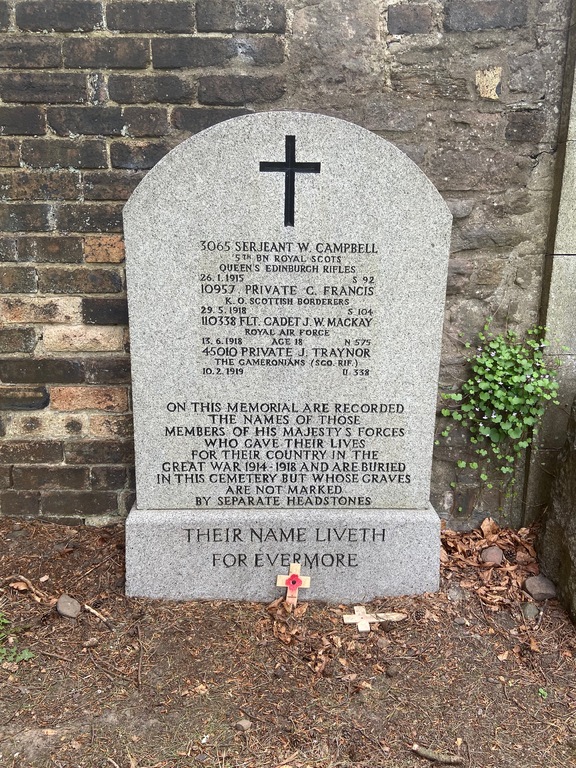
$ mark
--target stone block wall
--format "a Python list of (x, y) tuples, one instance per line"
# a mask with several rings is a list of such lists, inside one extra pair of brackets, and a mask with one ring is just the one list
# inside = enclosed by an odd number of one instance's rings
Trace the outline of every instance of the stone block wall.
[[(0, 514), (94, 521), (125, 515), (134, 498), (130, 403), (130, 368), (121, 220), (122, 205), (145, 173), (169, 150), (189, 136), (223, 119), (256, 110), (307, 109), (351, 120), (387, 138), (412, 157), (444, 195), (454, 214), (453, 251), (448, 289), (441, 387), (454, 390), (466, 373), (463, 341), (472, 340), (487, 318), (522, 329), (538, 318), (558, 138), (565, 50), (571, 10), (569, 0), (456, 0), (396, 3), (381, 0), (85, 0), (0, 0), (0, 370)], [(433, 499), (440, 514), (464, 528), (486, 512), (465, 477), (451, 490), (458, 442), (438, 447)]]

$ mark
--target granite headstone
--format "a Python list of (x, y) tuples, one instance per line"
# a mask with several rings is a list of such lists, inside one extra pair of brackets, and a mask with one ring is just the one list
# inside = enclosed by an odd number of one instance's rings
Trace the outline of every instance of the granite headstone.
[(169, 598), (237, 598), (267, 600), (279, 595), (275, 578), (296, 561), (312, 581), (306, 599), (354, 600), (435, 590), (439, 571), (439, 520), (428, 499), (451, 216), (438, 191), (410, 159), (387, 141), (353, 124), (337, 119), (308, 113), (274, 112), (238, 117), (205, 130), (176, 147), (149, 172), (128, 201), (124, 212), (134, 403), (137, 499), (127, 521), (127, 593), (133, 595)]

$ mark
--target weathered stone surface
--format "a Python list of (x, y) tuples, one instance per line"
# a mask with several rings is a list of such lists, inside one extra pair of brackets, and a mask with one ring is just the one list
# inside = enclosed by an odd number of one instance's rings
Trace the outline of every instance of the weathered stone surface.
[(503, 558), (503, 553), (499, 546), (494, 545), (486, 548), (482, 550), (480, 557), (483, 562), (496, 565), (501, 565)]
[(536, 604), (529, 602), (523, 602), (520, 607), (522, 614), (525, 620), (533, 622), (539, 617), (540, 610)]
[[(300, 421), (318, 427), (338, 422), (334, 414), (361, 397), (371, 402), (375, 385), (386, 392), (387, 405), (372, 410), (371, 425), (387, 424), (386, 435), (394, 438), (385, 450), (391, 468), (404, 473), (403, 457), (410, 456), (410, 481), (370, 487), (371, 506), (423, 508), (428, 498), (428, 457), (433, 442), (431, 416), (434, 409), (436, 364), (432, 357), (441, 320), (445, 283), (446, 205), (412, 163), (387, 143), (350, 123), (304, 113), (272, 113), (242, 117), (220, 124), (181, 145), (145, 179), (125, 208), (126, 245), (133, 255), (127, 260), (137, 420), (136, 438), (141, 450), (139, 504), (144, 508), (185, 508), (191, 503), (190, 489), (178, 484), (157, 484), (158, 455), (151, 435), (163, 434), (163, 461), (176, 461), (180, 451), (178, 436), (187, 425), (211, 421), (199, 413), (169, 417), (181, 432), (166, 433), (166, 411), (158, 408), (158, 401), (182, 402), (181, 384), (193, 376), (199, 399), (209, 401), (218, 387), (220, 407), (235, 413), (237, 399), (269, 401), (274, 393), (272, 368), (247, 364), (246, 356), (274, 353), (275, 339), (265, 330), (283, 325), (297, 328), (294, 337), (319, 339), (315, 345), (286, 353), (278, 388), (290, 380), (299, 396), (283, 412), (295, 414), (324, 391), (325, 417), (303, 415)], [(211, 269), (211, 249), (217, 249), (226, 272), (231, 253), (245, 252), (250, 282), (237, 291), (243, 304), (246, 300), (267, 345), (262, 353), (244, 323), (232, 324), (245, 339), (230, 355), (238, 357), (242, 379), (232, 373), (213, 380), (205, 367), (213, 362), (200, 338), (200, 306), (191, 298), (201, 273)], [(318, 157), (324, 171), (299, 182), (294, 227), (283, 222), (283, 180), (258, 171), (261, 156), (279, 157), (289, 133), (297, 133), (306, 157)], [(373, 335), (384, 334), (390, 342), (355, 357), (370, 362), (370, 383), (343, 377), (340, 370), (314, 361), (329, 357), (329, 350), (345, 343), (336, 329), (341, 326)], [(238, 234), (246, 231), (249, 219), (256, 252), (261, 242), (291, 244), (293, 256), (250, 256)], [(340, 307), (349, 306), (354, 317), (354, 299), (327, 299), (341, 295), (369, 297), (372, 320), (339, 319)], [(333, 255), (335, 247), (324, 243), (364, 242), (370, 242), (351, 259)], [(298, 264), (287, 273), (307, 276), (307, 289), (294, 276), (288, 288), (277, 287), (277, 275), (286, 273), (280, 264)], [(181, 355), (182, 317), (188, 317), (188, 355)], [(209, 168), (200, 187), (190, 170), (208, 162)], [(230, 178), (252, 179), (251, 198), (245, 197), (245, 187), (230, 184)], [(162, 252), (173, 267), (157, 275), (155, 267)], [(304, 329), (312, 323), (332, 330), (313, 336)], [(214, 498), (220, 494), (211, 483), (195, 489)], [(284, 415), (282, 423), (294, 428), (300, 417)], [(361, 429), (352, 436), (365, 438), (362, 417), (352, 419)], [(298, 242), (316, 256), (297, 256)], [(193, 268), (179, 255), (194, 252)], [(288, 300), (253, 298), (260, 296), (279, 296), (283, 291)], [(354, 288), (353, 273), (368, 288)], [(348, 184), (343, 188), (338, 175), (345, 171)], [(353, 495), (361, 486), (344, 486)], [(296, 357), (307, 361), (303, 371)], [(212, 297), (212, 286), (201, 289)], [(270, 306), (281, 320), (270, 317)], [(331, 398), (344, 404), (329, 405)], [(421, 288), (426, 272), (426, 292)], [(319, 307), (329, 307), (329, 317)], [(403, 226), (408, 216), (412, 227)]]
[[(291, 557), (316, 570), (317, 598), (362, 599), (371, 595), (413, 591), (418, 580), (436, 582), (438, 570), (430, 571), (430, 553), (439, 543), (428, 501), (438, 358), (445, 285), (449, 210), (433, 187), (408, 158), (383, 140), (352, 124), (315, 114), (281, 112), (244, 116), (220, 124), (186, 141), (159, 163), (137, 189), (124, 210), (132, 351), (138, 507), (130, 514), (128, 588), (132, 593), (184, 597), (213, 595), (270, 598), (270, 572)], [(145, 572), (142, 563), (172, 560), (167, 552), (180, 550), (190, 545), (198, 579), (188, 570), (179, 580)], [(295, 163), (294, 196), (282, 177), (285, 156)], [(219, 519), (236, 520), (236, 531), (224, 533), (209, 533)], [(345, 506), (360, 527), (332, 533), (342, 522)], [(271, 531), (263, 543), (249, 520), (265, 520)], [(329, 358), (355, 358), (349, 372)], [(149, 527), (155, 519), (164, 523), (154, 535)], [(187, 541), (178, 541), (184, 525), (189, 528)], [(230, 578), (233, 559), (242, 570)], [(242, 282), (221, 276), (242, 273)], [(395, 542), (381, 550), (383, 540)]]
[(509, 29), (524, 25), (527, 20), (527, 0), (516, 0), (512, 3), (507, 0), (449, 0), (446, 6), (445, 29), (449, 31), (469, 31), (504, 28)]
[(536, 576), (532, 576), (526, 579), (524, 587), (531, 597), (538, 601), (556, 598), (556, 589), (554, 583), (549, 579), (542, 575), (538, 575)]
[(572, 616), (576, 619), (576, 516), (574, 512), (576, 505), (576, 400), (574, 400), (568, 425), (568, 434), (566, 442), (558, 457), (556, 476), (552, 486), (551, 502), (544, 520), (544, 526), (539, 541), (539, 553), (543, 570), (558, 586), (559, 597), (571, 612)]
[[(282, 589), (275, 587), (276, 576), (286, 572), (295, 555), (301, 557), (302, 574), (311, 576), (311, 587), (299, 593), (299, 600), (368, 601), (377, 597), (436, 590), (438, 586), (439, 520), (434, 510), (430, 507), (426, 510), (361, 510), (362, 526), (370, 530), (368, 541), (340, 541), (336, 548), (327, 542), (328, 530), (317, 510), (287, 510), (132, 510), (127, 520), (126, 589), (128, 595), (175, 599), (239, 599), (267, 601), (283, 596)], [(340, 534), (350, 527), (350, 511), (330, 510), (330, 528)], [(257, 541), (259, 535), (280, 529), (298, 531), (295, 542)], [(345, 563), (359, 563), (352, 570)], [(376, 530), (376, 539), (372, 541), (372, 530)], [(385, 528), (385, 542), (381, 537)]]
[(56, 605), (56, 609), (61, 616), (74, 619), (80, 615), (82, 609), (81, 605), (77, 600), (66, 594), (62, 594), (58, 600)]
[(388, 7), (388, 31), (392, 34), (420, 34), (430, 32), (432, 24), (432, 10), (430, 6), (422, 4), (407, 5), (395, 4)]

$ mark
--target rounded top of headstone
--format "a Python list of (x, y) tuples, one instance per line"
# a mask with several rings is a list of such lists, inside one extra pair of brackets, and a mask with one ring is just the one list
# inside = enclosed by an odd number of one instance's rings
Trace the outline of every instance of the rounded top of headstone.
[[(164, 193), (175, 181), (175, 176), (189, 175), (197, 189), (211, 185), (215, 174), (228, 173), (231, 187), (245, 176), (246, 184), (251, 183), (249, 171), (261, 165), (280, 166), (288, 161), (290, 150), (294, 162), (301, 165), (323, 163), (322, 179), (331, 178), (342, 190), (353, 187), (370, 190), (370, 197), (381, 186), (388, 188), (388, 193), (397, 195), (399, 205), (421, 205), (423, 195), (434, 209), (435, 215), (451, 220), (451, 215), (445, 202), (430, 180), (406, 154), (382, 137), (354, 123), (338, 118), (309, 112), (287, 111), (271, 111), (240, 116), (225, 120), (192, 136), (177, 146), (151, 169), (132, 195), (125, 207), (125, 215), (130, 216), (130, 212), (148, 192), (155, 195), (159, 185)], [(263, 172), (259, 177), (265, 194), (269, 194), (270, 176)], [(303, 170), (296, 169), (296, 178), (300, 179), (300, 173), (314, 173), (313, 169)], [(294, 150), (288, 148), (288, 137), (294, 137)], [(259, 191), (251, 186), (251, 194)]]

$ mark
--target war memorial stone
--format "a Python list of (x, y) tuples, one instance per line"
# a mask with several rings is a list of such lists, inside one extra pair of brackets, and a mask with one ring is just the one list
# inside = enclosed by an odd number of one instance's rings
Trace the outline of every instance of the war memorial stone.
[(127, 520), (127, 594), (174, 599), (225, 598), (267, 600), (281, 595), (275, 580), (296, 562), (311, 582), (302, 599), (355, 600), (436, 590), (439, 571), (439, 518), (428, 501), (451, 216), (439, 193), (411, 160), (390, 143), (360, 127), (338, 119), (306, 113), (274, 112), (238, 117), (205, 130), (176, 147), (151, 170), (127, 202), (124, 216), (132, 359), (137, 501)]

